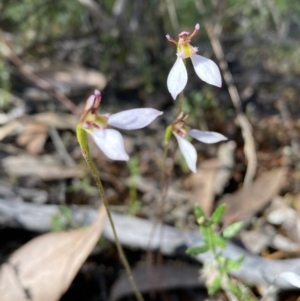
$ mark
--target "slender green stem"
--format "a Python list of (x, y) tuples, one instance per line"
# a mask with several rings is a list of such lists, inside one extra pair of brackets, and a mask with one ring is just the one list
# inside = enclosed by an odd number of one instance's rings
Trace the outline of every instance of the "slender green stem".
[(81, 125), (77, 125), (77, 137), (79, 144), (81, 148), (82, 154), (90, 169), (90, 170), (98, 188), (100, 195), (105, 207), (109, 221), (111, 225), (116, 245), (120, 258), (127, 274), (128, 278), (137, 300), (140, 301), (144, 301), (143, 297), (139, 290), (133, 277), (131, 269), (124, 252), (121, 244), (118, 238), (114, 223), (111, 214), (109, 206), (103, 186), (98, 174), (96, 167), (91, 158), (87, 141), (87, 135), (86, 130), (82, 129)]
[[(169, 142), (166, 142), (164, 145), (163, 159), (162, 161), (161, 178), (161, 188), (163, 192), (164, 190), (166, 178), (166, 165), (165, 163), (167, 158)], [(162, 194), (163, 196), (163, 193)]]
[[(160, 221), (163, 225), (164, 221), (164, 208), (168, 190), (170, 186), (171, 178), (174, 166), (175, 156), (177, 149), (177, 144), (174, 148), (172, 155), (172, 165), (168, 174), (166, 178), (166, 175), (165, 164), (163, 165), (164, 177), (163, 179), (162, 177), (162, 183), (161, 190), (162, 188), (161, 199), (160, 210), (159, 215)], [(158, 253), (157, 262), (158, 264), (162, 264), (162, 257), (161, 253)], [(168, 146), (165, 145), (164, 156), (164, 163), (165, 161), (167, 156)], [(163, 227), (160, 232), (160, 240), (163, 241)]]
[[(166, 166), (166, 162), (169, 146), (169, 142), (172, 135), (171, 126), (169, 126), (166, 131), (164, 147), (163, 159), (161, 171), (161, 196), (160, 217), (162, 223), (163, 221), (163, 212), (165, 201), (169, 187), (172, 174), (174, 166), (175, 156), (175, 154), (177, 150), (177, 143), (176, 145), (173, 152), (172, 157), (172, 165), (170, 170), (167, 174)], [(179, 96), (179, 104), (178, 102), (179, 110), (178, 114), (179, 116), (182, 112), (183, 102), (184, 92), (182, 91)]]

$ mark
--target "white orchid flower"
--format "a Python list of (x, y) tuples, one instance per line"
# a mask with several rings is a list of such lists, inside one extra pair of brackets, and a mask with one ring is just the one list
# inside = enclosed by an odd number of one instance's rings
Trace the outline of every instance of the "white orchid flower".
[(296, 287), (300, 288), (300, 276), (297, 274), (293, 272), (284, 272), (280, 274), (279, 273), (279, 277), (283, 278), (284, 279), (288, 282)]
[(191, 58), (192, 63), (195, 71), (199, 78), (209, 84), (221, 87), (222, 83), (220, 72), (218, 66), (211, 60), (197, 54), (198, 48), (190, 45), (191, 40), (196, 34), (199, 30), (200, 26), (196, 24), (194, 32), (191, 34), (185, 31), (181, 32), (178, 36), (179, 39), (178, 42), (172, 38), (168, 35), (166, 35), (167, 39), (171, 42), (177, 45), (177, 59), (170, 72), (168, 76), (167, 83), (167, 87), (173, 98), (175, 100), (177, 96), (186, 86), (188, 77), (186, 67), (182, 59)]
[[(186, 161), (188, 166), (192, 172), (196, 173), (197, 153), (195, 148), (189, 141), (185, 139), (188, 135), (201, 142), (208, 144), (216, 143), (218, 142), (228, 140), (225, 136), (219, 133), (215, 132), (206, 131), (202, 131), (195, 129), (190, 129), (185, 125), (185, 121), (189, 115), (183, 116), (183, 113), (180, 113), (179, 115), (173, 123), (169, 128), (172, 132), (176, 138), (181, 152)], [(168, 133), (166, 136), (168, 137)]]
[(95, 93), (88, 98), (85, 111), (80, 121), (83, 127), (93, 138), (96, 144), (107, 157), (113, 160), (128, 161), (129, 157), (125, 150), (123, 138), (120, 132), (114, 129), (108, 129), (107, 126), (109, 125), (120, 129), (129, 130), (141, 129), (148, 125), (157, 117), (163, 114), (163, 112), (150, 108), (140, 108), (123, 111), (115, 114), (109, 115), (110, 114), (100, 115), (96, 112), (101, 100), (101, 95), (99, 91), (95, 89)]

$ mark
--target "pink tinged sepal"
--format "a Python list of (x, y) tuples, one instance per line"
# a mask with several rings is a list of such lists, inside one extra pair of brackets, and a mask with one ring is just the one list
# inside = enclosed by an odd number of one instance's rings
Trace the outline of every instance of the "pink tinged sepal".
[(110, 115), (108, 118), (108, 125), (122, 129), (129, 130), (141, 129), (142, 128), (150, 124), (154, 119), (163, 114), (163, 112), (150, 108), (141, 108), (137, 109), (133, 109), (124, 111), (114, 114)]
[(199, 55), (195, 54), (191, 56), (192, 63), (194, 67), (196, 73), (200, 79), (208, 83), (209, 84), (219, 87), (223, 86), (222, 85), (221, 75), (218, 66), (211, 60)]
[(291, 284), (299, 288), (300, 288), (300, 276), (293, 272), (284, 272), (280, 274), (279, 273), (279, 277), (283, 278), (284, 279)]
[(113, 129), (106, 129), (104, 130), (95, 130), (91, 133), (94, 140), (97, 145), (106, 156), (112, 160), (127, 161), (129, 160), (129, 157), (124, 148), (124, 143), (122, 135), (117, 131)]
[(95, 99), (95, 95), (90, 95), (86, 102), (86, 103), (85, 109), (86, 111), (91, 109), (93, 107)]
[(188, 77), (187, 71), (182, 59), (178, 57), (170, 72), (168, 76), (167, 83), (167, 87), (173, 98), (175, 100), (177, 96), (185, 87), (187, 83)]
[(197, 155), (196, 149), (194, 147), (190, 142), (183, 138), (178, 135), (179, 134), (174, 133), (175, 136), (178, 142), (181, 152), (185, 159), (188, 166), (192, 172), (196, 173), (196, 169)]
[(225, 136), (221, 134), (216, 132), (202, 131), (196, 129), (192, 129), (189, 131), (189, 135), (201, 142), (209, 144), (216, 143), (221, 141), (228, 140)]

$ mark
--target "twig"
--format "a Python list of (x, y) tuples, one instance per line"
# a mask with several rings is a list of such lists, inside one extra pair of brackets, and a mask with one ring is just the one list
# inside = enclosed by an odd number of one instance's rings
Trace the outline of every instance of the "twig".
[(240, 97), (236, 87), (233, 80), (233, 77), (230, 71), (219, 39), (215, 31), (220, 31), (220, 25), (218, 24), (214, 28), (210, 21), (206, 21), (204, 25), (209, 37), (212, 46), (215, 54), (217, 58), (224, 77), (224, 79), (228, 87), (228, 90), (237, 114), (237, 121), (242, 130), (242, 134), (244, 139), (244, 151), (248, 162), (247, 169), (244, 181), (244, 186), (250, 186), (253, 181), (256, 171), (257, 165), (257, 161), (254, 138), (252, 134), (252, 127), (249, 121), (246, 116), (243, 112)]
[(21, 74), (40, 88), (46, 91), (53, 96), (58, 100), (68, 109), (74, 114), (76, 115), (80, 115), (81, 111), (76, 106), (73, 102), (62, 93), (54, 88), (53, 86), (43, 79), (34, 74), (33, 72), (24, 67), (22, 62), (19, 58), (14, 52), (11, 45), (10, 44), (5, 38), (3, 33), (0, 29), (0, 39), (7, 47), (8, 52), (6, 55), (9, 60), (16, 66)]
[(49, 129), (48, 131), (54, 145), (59, 155), (64, 162), (65, 162), (66, 166), (71, 167), (77, 166), (76, 165), (76, 164), (72, 157), (71, 157), (66, 149), (64, 144), (57, 130), (53, 127), (49, 127)]

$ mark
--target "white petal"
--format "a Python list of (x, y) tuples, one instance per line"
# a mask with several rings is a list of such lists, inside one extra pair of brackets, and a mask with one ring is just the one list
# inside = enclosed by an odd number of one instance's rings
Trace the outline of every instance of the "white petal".
[(288, 282), (295, 286), (300, 288), (300, 276), (295, 273), (291, 272), (284, 272), (279, 275), (279, 277), (280, 277), (284, 279)]
[(192, 63), (194, 67), (196, 73), (200, 79), (212, 85), (214, 85), (221, 88), (222, 84), (221, 75), (218, 66), (211, 60), (199, 55), (195, 54), (191, 57)]
[(106, 129), (104, 130), (96, 130), (92, 132), (92, 135), (94, 140), (97, 145), (107, 157), (113, 160), (128, 161), (129, 157), (124, 148), (124, 143), (122, 135), (117, 131), (113, 129)]
[(167, 83), (167, 87), (173, 98), (175, 100), (177, 96), (185, 87), (186, 86), (188, 77), (185, 65), (184, 64), (182, 59), (178, 57), (170, 72), (168, 76)]
[(195, 173), (196, 172), (196, 168), (197, 154), (196, 150), (192, 144), (190, 142), (183, 138), (178, 135), (179, 134), (174, 133), (174, 134), (177, 139), (179, 146), (180, 149), (185, 159), (188, 166), (191, 170), (191, 171)]
[(123, 111), (109, 116), (108, 120), (108, 124), (115, 127), (127, 130), (131, 130), (143, 128), (144, 127), (151, 123), (156, 117), (163, 114), (163, 112), (150, 108), (137, 108), (139, 109), (135, 109)]
[(204, 143), (210, 144), (215, 143), (220, 141), (229, 140), (225, 136), (221, 134), (216, 132), (202, 131), (195, 129), (193, 129), (189, 131), (189, 135), (198, 140)]

